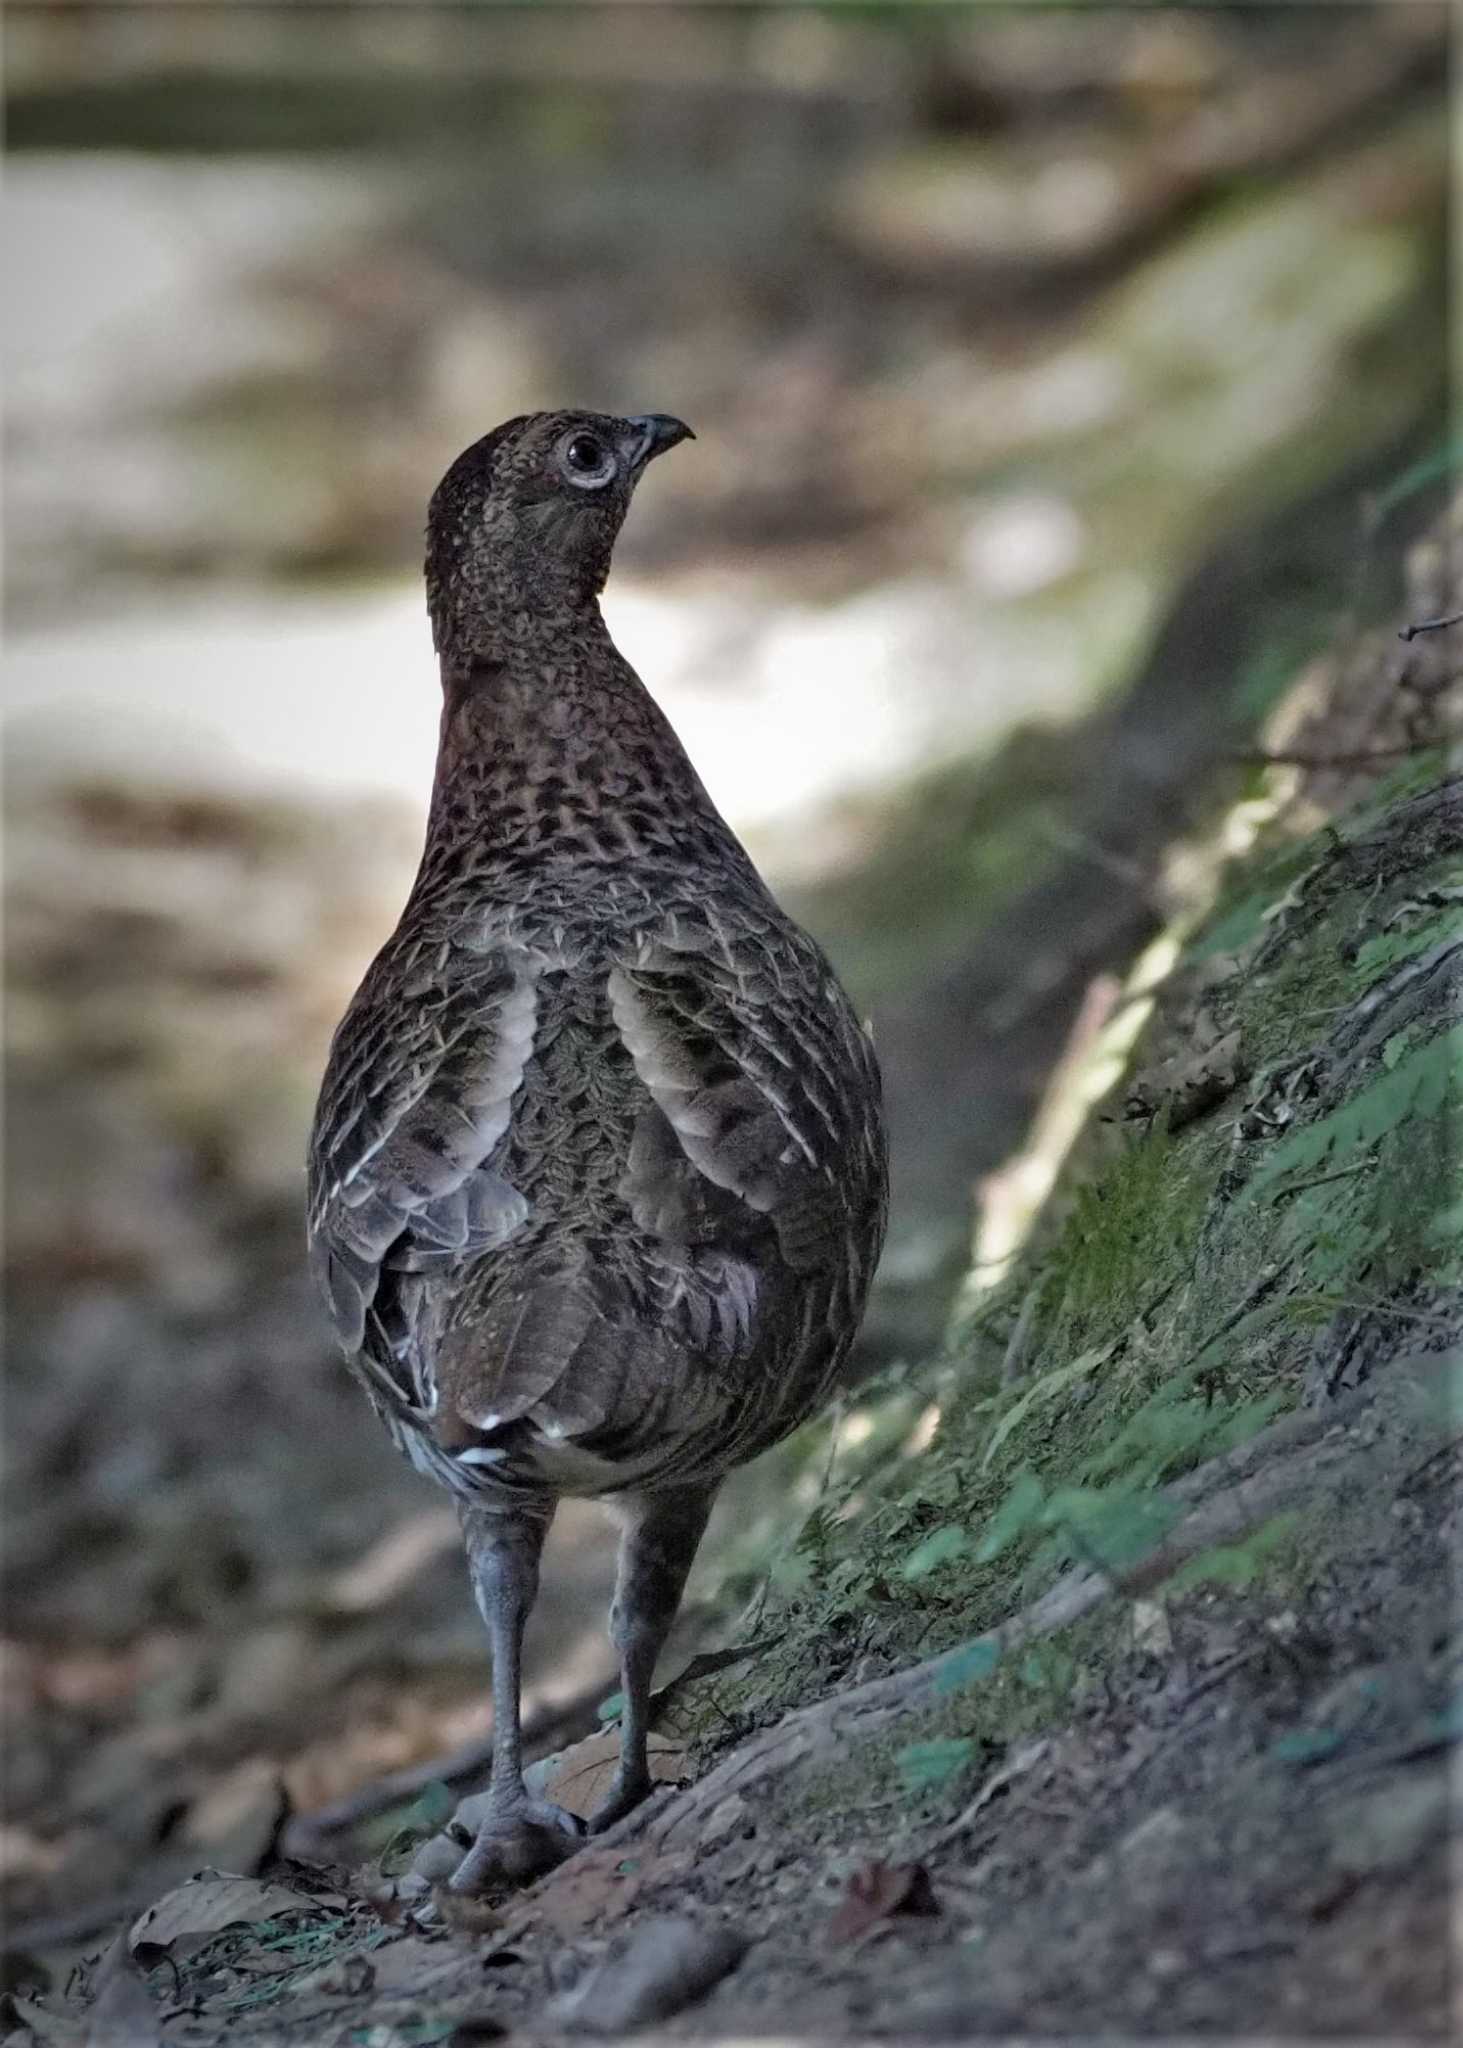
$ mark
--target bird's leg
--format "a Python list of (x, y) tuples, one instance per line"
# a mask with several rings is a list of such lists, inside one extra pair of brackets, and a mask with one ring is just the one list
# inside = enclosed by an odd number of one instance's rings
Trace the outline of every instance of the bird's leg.
[(540, 1553), (556, 1503), (546, 1498), (504, 1510), (473, 1505), (461, 1511), (473, 1591), (489, 1633), (492, 1661), (493, 1755), (486, 1797), (473, 1802), (476, 1837), (450, 1882), (452, 1891), (475, 1892), (495, 1883), (519, 1881), (539, 1875), (565, 1858), (583, 1835), (582, 1823), (555, 1805), (531, 1798), (523, 1779), (520, 1732), (521, 1651), (524, 1628), (537, 1591)]
[(620, 1657), (622, 1701), (620, 1760), (614, 1781), (590, 1819), (590, 1833), (602, 1831), (644, 1799), (651, 1786), (647, 1757), (649, 1699), (655, 1665), (678, 1608), (685, 1582), (706, 1524), (715, 1492), (715, 1486), (678, 1488), (635, 1497), (619, 1505), (624, 1521), (609, 1634)]

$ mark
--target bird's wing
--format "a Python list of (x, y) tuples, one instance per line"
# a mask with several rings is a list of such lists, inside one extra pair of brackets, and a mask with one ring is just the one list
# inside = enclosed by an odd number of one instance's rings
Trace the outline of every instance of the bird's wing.
[(491, 1249), (512, 1234), (527, 1214), (525, 1199), (486, 1163), (504, 1130), (534, 1037), (538, 965), (529, 955), (507, 947), (480, 953), (434, 946), (414, 956), (378, 959), (336, 1035), (318, 1108), (310, 1155), (309, 1229), (311, 1253), (342, 1342), (352, 1354), (362, 1349), (386, 1274), (409, 1275)]
[(727, 1197), (771, 1225), (782, 1264), (799, 1272), (847, 1263), (865, 1202), (882, 1200), (882, 1163), (873, 1125), (878, 1081), (871, 1048), (822, 954), (803, 934), (766, 923), (728, 942), (711, 932), (705, 944), (645, 942), (609, 973), (609, 994), (615, 1022), (639, 1075), (676, 1142), (653, 1129), (637, 1131), (625, 1192), (639, 1221), (683, 1217), (688, 1241), (714, 1242)]

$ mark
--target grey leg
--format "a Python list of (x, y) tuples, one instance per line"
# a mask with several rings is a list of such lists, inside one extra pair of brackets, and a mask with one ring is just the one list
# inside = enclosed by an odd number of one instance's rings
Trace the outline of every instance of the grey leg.
[(461, 1510), (470, 1573), (477, 1602), (488, 1630), (492, 1658), (493, 1754), (489, 1785), (473, 1845), (450, 1881), (453, 1891), (473, 1892), (497, 1882), (519, 1881), (542, 1873), (567, 1857), (582, 1835), (582, 1824), (558, 1807), (531, 1799), (523, 1780), (520, 1732), (521, 1651), (524, 1628), (537, 1591), (542, 1546), (556, 1503), (550, 1497), (502, 1511), (476, 1506)]
[(590, 1833), (605, 1829), (644, 1799), (651, 1785), (647, 1761), (648, 1705), (656, 1662), (678, 1609), (685, 1582), (705, 1527), (716, 1489), (712, 1486), (669, 1490), (616, 1502), (624, 1521), (610, 1625), (611, 1638), (620, 1656), (623, 1701), (620, 1762), (613, 1785), (590, 1819)]

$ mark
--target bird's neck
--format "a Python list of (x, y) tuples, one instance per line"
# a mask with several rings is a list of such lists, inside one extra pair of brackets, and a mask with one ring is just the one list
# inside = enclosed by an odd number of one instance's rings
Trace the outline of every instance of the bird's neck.
[(670, 725), (610, 637), (596, 602), (546, 618), (526, 613), (505, 619), (495, 631), (475, 635), (472, 646), (445, 649), (442, 658), (444, 702), (428, 838), (429, 848), (472, 842), (481, 849), (512, 848), (551, 864), (624, 854), (642, 828), (669, 844), (689, 837), (740, 861), (746, 857), (717, 813)]

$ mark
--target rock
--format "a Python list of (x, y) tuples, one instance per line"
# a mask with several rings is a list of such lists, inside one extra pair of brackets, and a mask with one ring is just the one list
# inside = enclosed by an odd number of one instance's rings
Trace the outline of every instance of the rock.
[(687, 1918), (670, 1916), (641, 1922), (625, 1950), (592, 1969), (574, 1990), (555, 2002), (554, 2022), (568, 2032), (621, 2033), (669, 2018), (697, 2000), (738, 1964), (750, 1944), (745, 1936), (724, 1925), (707, 1926)]
[(465, 1852), (464, 1844), (444, 1832), (431, 1836), (416, 1849), (408, 1867), (411, 1875), (425, 1879), (432, 1883), (444, 1882), (451, 1877), (463, 1859)]

